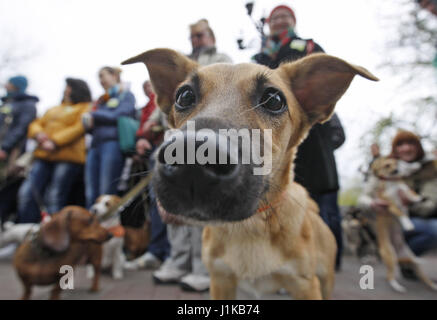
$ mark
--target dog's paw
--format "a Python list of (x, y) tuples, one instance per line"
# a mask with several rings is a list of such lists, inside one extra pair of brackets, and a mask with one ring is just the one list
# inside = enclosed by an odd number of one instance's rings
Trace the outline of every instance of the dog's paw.
[(433, 282), (430, 284), (430, 289), (434, 291), (437, 291), (437, 284)]
[(410, 219), (409, 217), (403, 216), (399, 218), (402, 226), (405, 231), (410, 231), (415, 229), (414, 225)]
[(98, 286), (92, 286), (88, 291), (91, 293), (97, 293), (99, 290)]
[(401, 285), (395, 280), (390, 280), (392, 281), (389, 281), (390, 286), (397, 292), (401, 293), (405, 293), (407, 292), (406, 288)]
[(89, 265), (87, 265), (86, 270), (86, 278), (89, 279), (93, 278), (95, 274), (93, 266)]

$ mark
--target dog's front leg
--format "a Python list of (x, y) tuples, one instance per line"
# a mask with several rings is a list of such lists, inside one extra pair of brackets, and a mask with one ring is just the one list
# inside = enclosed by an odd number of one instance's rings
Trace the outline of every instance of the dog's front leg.
[(23, 282), (24, 290), (24, 292), (21, 298), (21, 300), (29, 300), (32, 292), (32, 285), (28, 283)]
[(210, 274), (210, 291), (211, 299), (216, 300), (235, 300), (236, 296), (236, 291), (238, 282), (237, 281), (237, 277), (233, 274), (226, 272), (227, 273), (222, 272), (212, 271)]
[(51, 292), (50, 299), (51, 300), (59, 300), (60, 298), (61, 289), (59, 281), (58, 281), (53, 288)]
[(102, 251), (102, 245), (98, 244), (93, 244), (93, 249), (89, 252), (93, 252), (90, 256), (90, 262), (94, 269), (94, 276), (91, 288), (90, 289), (91, 292), (97, 292), (99, 287), (99, 278), (101, 270)]
[(112, 261), (112, 275), (114, 279), (122, 279), (123, 277), (123, 267), (125, 260), (123, 252), (123, 238), (119, 238), (116, 240), (118, 240), (114, 247)]

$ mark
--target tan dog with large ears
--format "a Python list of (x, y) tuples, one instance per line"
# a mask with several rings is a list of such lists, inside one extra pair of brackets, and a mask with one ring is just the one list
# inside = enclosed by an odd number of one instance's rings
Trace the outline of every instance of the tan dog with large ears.
[[(318, 209), (304, 188), (293, 181), (293, 161), (298, 145), (305, 137), (313, 124), (327, 120), (333, 112), (335, 105), (357, 74), (371, 80), (378, 80), (369, 71), (334, 57), (323, 54), (315, 54), (292, 63), (285, 63), (275, 70), (256, 64), (217, 64), (201, 67), (181, 54), (169, 49), (154, 49), (127, 60), (123, 64), (142, 62), (146, 64), (161, 109), (166, 113), (170, 127), (183, 130), (183, 135), (174, 135), (159, 148), (152, 181), (161, 215), (165, 218), (177, 217), (185, 221), (204, 224), (202, 257), (210, 273), (212, 299), (235, 299), (237, 283), (251, 285), (252, 289), (276, 290), (284, 287), (295, 299), (318, 299), (330, 297), (334, 283), (335, 238), (318, 214)], [(173, 143), (187, 150), (193, 134), (188, 127), (188, 120), (195, 121), (196, 134), (203, 129), (212, 131), (204, 142), (215, 140), (216, 155), (228, 160), (237, 153), (239, 158), (245, 147), (243, 142), (227, 150), (229, 139), (223, 143), (220, 138), (224, 129), (261, 129), (261, 142), (250, 138), (252, 143), (265, 146), (262, 150), (265, 156), (270, 150), (272, 170), (263, 175), (255, 175), (253, 170), (258, 163), (209, 162), (203, 165), (196, 158), (193, 164), (170, 163), (166, 157)], [(196, 152), (204, 147), (196, 141), (194, 148)], [(184, 160), (191, 156), (186, 151)], [(267, 129), (271, 129), (271, 138)]]

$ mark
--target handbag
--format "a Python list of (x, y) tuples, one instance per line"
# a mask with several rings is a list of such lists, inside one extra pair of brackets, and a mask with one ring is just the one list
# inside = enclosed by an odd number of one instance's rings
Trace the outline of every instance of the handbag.
[(136, 133), (140, 125), (139, 121), (129, 117), (122, 116), (117, 119), (118, 137), (121, 151), (125, 154), (131, 154), (136, 152)]

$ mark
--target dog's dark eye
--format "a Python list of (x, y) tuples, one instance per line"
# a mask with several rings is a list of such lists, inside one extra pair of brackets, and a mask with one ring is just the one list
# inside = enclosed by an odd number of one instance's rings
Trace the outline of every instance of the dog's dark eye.
[(281, 92), (274, 88), (267, 88), (264, 92), (261, 98), (260, 105), (264, 108), (273, 113), (282, 113), (287, 107), (286, 101)]
[(196, 101), (196, 97), (194, 92), (192, 88), (187, 85), (182, 87), (177, 91), (176, 96), (176, 105), (175, 103), (176, 109), (177, 109), (181, 111), (194, 106)]

